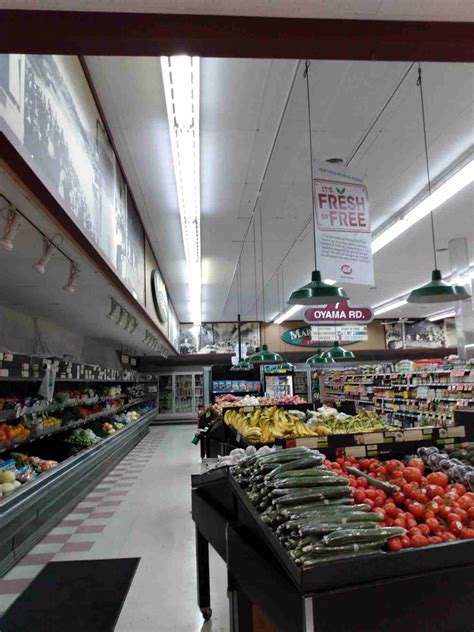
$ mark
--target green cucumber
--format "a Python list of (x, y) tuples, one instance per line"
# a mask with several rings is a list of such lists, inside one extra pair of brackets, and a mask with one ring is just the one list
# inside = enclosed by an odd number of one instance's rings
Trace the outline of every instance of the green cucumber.
[(287, 489), (305, 487), (311, 487), (328, 485), (333, 486), (342, 485), (347, 486), (347, 478), (334, 476), (318, 476), (314, 477), (298, 477), (290, 479), (281, 479), (273, 481), (270, 481), (274, 487), (280, 489), (282, 488)]
[(290, 490), (293, 492), (281, 497), (274, 498), (273, 502), (278, 506), (286, 506), (300, 504), (310, 503), (318, 500), (322, 501), (332, 499), (338, 499), (352, 496), (352, 487), (326, 487), (301, 490)]
[(345, 467), (346, 471), (351, 474), (355, 475), (357, 477), (362, 477), (366, 479), (368, 483), (378, 488), (383, 490), (390, 495), (401, 490), (397, 485), (391, 484), (385, 481), (382, 481), (371, 476), (361, 471), (354, 467)]
[[(284, 518), (289, 518), (294, 513), (302, 511), (306, 512), (329, 506), (352, 506), (352, 498), (348, 497), (343, 498), (338, 498), (326, 499), (310, 503), (300, 504), (296, 504), (289, 507), (278, 507), (278, 513)], [(271, 502), (276, 506), (276, 498)]]
[[(312, 535), (324, 535), (339, 531), (347, 528), (345, 524), (337, 523), (328, 523), (301, 525), (298, 532), (301, 537)], [(374, 529), (376, 527), (376, 523), (364, 523), (352, 523), (350, 528), (359, 529), (371, 528), (372, 524)]]
[(326, 515), (333, 514), (337, 514), (341, 516), (364, 513), (370, 513), (370, 508), (367, 504), (355, 505), (330, 505), (320, 504), (315, 507), (313, 505), (308, 507), (303, 506), (298, 512), (294, 512), (290, 509), (288, 518), (293, 519), (297, 519), (298, 517)]
[(322, 466), (316, 466), (312, 468), (303, 469), (299, 470), (291, 470), (286, 472), (282, 472), (271, 477), (276, 480), (284, 478), (314, 477), (327, 476), (333, 473), (326, 468), (323, 464)]
[(347, 528), (324, 536), (323, 542), (328, 545), (345, 544), (363, 542), (370, 542), (375, 540), (379, 540), (382, 543), (393, 537), (400, 537), (406, 534), (406, 529), (399, 527), (382, 527), (384, 528), (353, 529)]
[(316, 557), (320, 555), (331, 555), (343, 553), (348, 553), (378, 549), (380, 549), (384, 543), (379, 540), (368, 541), (363, 543), (352, 543), (332, 545), (328, 545), (324, 544), (325, 538), (328, 536), (323, 536), (323, 544), (310, 545), (304, 548), (306, 553)]
[(348, 559), (363, 556), (375, 555), (380, 554), (384, 554), (383, 551), (375, 550), (364, 550), (351, 553), (344, 553), (332, 555), (324, 555), (317, 557), (307, 557), (299, 558), (304, 568), (308, 568), (320, 563), (333, 561), (343, 559)]
[(323, 461), (325, 459), (324, 455), (317, 453), (297, 459), (281, 465), (268, 474), (267, 475), (266, 479), (270, 480), (280, 473), (293, 470), (306, 469), (313, 465), (320, 465)]

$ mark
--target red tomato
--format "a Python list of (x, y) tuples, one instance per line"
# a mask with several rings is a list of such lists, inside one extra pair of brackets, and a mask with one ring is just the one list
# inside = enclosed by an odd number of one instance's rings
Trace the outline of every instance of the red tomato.
[(400, 551), (403, 547), (400, 538), (396, 537), (392, 538), (391, 538), (387, 541), (387, 545), (390, 551), (396, 552)]
[(359, 463), (359, 469), (363, 471), (367, 471), (369, 469), (370, 465), (370, 460), (368, 459), (362, 459)]
[(357, 504), (363, 503), (365, 501), (366, 497), (365, 491), (359, 488), (358, 488), (354, 490), (353, 494), (354, 502)]
[(394, 519), (389, 516), (386, 516), (385, 521), (386, 525), (389, 526), (394, 526)]
[(460, 535), (462, 539), (469, 539), (474, 538), (474, 529), (465, 527), (461, 530)]
[(423, 462), (420, 458), (411, 458), (407, 464), (408, 469), (409, 468), (418, 468), (421, 472), (423, 475), (425, 468), (425, 466)]
[(469, 521), (470, 520), (474, 520), (474, 506), (470, 507), (467, 511)]
[(461, 531), (462, 531), (463, 527), (462, 523), (459, 521), (454, 521), (449, 523), (449, 529), (455, 536), (460, 535)]
[(429, 474), (426, 478), (427, 478), (429, 484), (438, 485), (444, 488), (448, 485), (448, 478), (446, 474), (442, 472), (434, 472)]
[(349, 478), (349, 482), (348, 480), (349, 486), (350, 486), (354, 488), (357, 488), (358, 484), (356, 480), (354, 479)]
[(394, 521), (394, 526), (403, 527), (401, 528), (406, 528), (406, 521), (404, 517), (397, 517)]
[(368, 483), (367, 479), (363, 477), (359, 477), (357, 480), (357, 486), (361, 488), (366, 488), (368, 487)]
[(457, 508), (455, 511), (455, 514), (456, 512), (458, 516), (460, 521), (464, 523), (467, 522), (468, 518), (468, 514), (467, 511), (461, 508)]
[(374, 506), (374, 501), (372, 499), (368, 498), (366, 498), (363, 502), (367, 505), (372, 509)]
[(411, 529), (412, 528), (417, 527), (417, 523), (414, 517), (410, 514), (406, 517), (406, 523), (407, 529)]
[(425, 510), (422, 520), (426, 523), (428, 519), (435, 519), (435, 515), (434, 511), (430, 510)]
[(441, 504), (438, 513), (442, 518), (446, 519), (448, 515), (452, 510), (452, 507), (449, 505), (447, 505)]
[(458, 499), (458, 503), (459, 507), (467, 511), (472, 507), (474, 507), (474, 501), (471, 497), (469, 492), (467, 492)]
[(412, 492), (411, 498), (416, 501), (423, 504), (427, 503), (429, 499), (428, 495), (421, 489), (420, 490)]
[(427, 524), (423, 523), (422, 523), (418, 525), (418, 527), (421, 533), (425, 536), (429, 536), (430, 534), (430, 528)]
[(400, 460), (392, 459), (385, 463), (386, 472), (390, 474), (397, 470), (403, 471), (404, 467)]
[(395, 504), (391, 503), (387, 503), (385, 506), (385, 510), (387, 515), (393, 518), (396, 518), (400, 512), (400, 511), (396, 506)]
[(411, 537), (411, 542), (412, 546), (418, 547), (425, 546), (429, 544), (429, 541), (427, 537), (423, 535), (419, 534), (416, 534)]
[(442, 537), (443, 542), (453, 541), (457, 539), (456, 538), (455, 535), (447, 531), (447, 532), (442, 533), (441, 537)]
[(380, 495), (376, 495), (374, 501), (374, 506), (377, 507), (383, 507), (385, 503), (385, 499)]
[(408, 534), (411, 539), (414, 535), (421, 535), (421, 532), (418, 526), (411, 528), (408, 529)]
[(366, 497), (372, 500), (374, 500), (376, 495), (376, 492), (374, 488), (370, 487), (365, 491)]
[(409, 537), (407, 536), (402, 536), (400, 539), (400, 540), (402, 544), (403, 548), (410, 548), (411, 546), (411, 542)]
[(377, 489), (376, 491), (376, 495), (380, 497), (385, 501), (383, 502), (387, 501), (387, 495), (385, 491), (381, 489)]
[(435, 544), (442, 543), (443, 541), (441, 536), (436, 536), (432, 535), (434, 536), (430, 536), (429, 541), (430, 544)]
[(452, 512), (448, 513), (445, 519), (446, 519), (448, 523), (455, 522), (459, 520), (459, 515), (454, 511), (450, 511)]
[(467, 490), (465, 486), (460, 483), (456, 483), (448, 486), (448, 491), (454, 490), (457, 494), (459, 497), (464, 495), (465, 494)]
[(430, 518), (426, 519), (425, 524), (429, 527), (430, 531), (434, 533), (435, 532), (439, 530), (440, 526), (439, 521), (433, 517), (434, 518)]
[(420, 518), (422, 517), (424, 512), (424, 508), (422, 504), (416, 502), (412, 502), (408, 507), (408, 511), (416, 518)]
[[(395, 492), (392, 496), (392, 500), (398, 505), (403, 505), (404, 499), (405, 501), (405, 496), (403, 492)], [(474, 514), (473, 517), (474, 519)]]
[(411, 482), (413, 483), (407, 483), (402, 486), (402, 490), (405, 495), (407, 498), (411, 498), (413, 493), (416, 493), (419, 489), (419, 485), (415, 482)]
[(443, 488), (437, 485), (429, 484), (427, 485), (426, 491), (427, 495), (431, 498), (433, 498), (437, 496), (441, 496), (444, 492)]
[(404, 471), (404, 478), (409, 482), (420, 482), (422, 477), (421, 471), (417, 468), (413, 467), (407, 467)]

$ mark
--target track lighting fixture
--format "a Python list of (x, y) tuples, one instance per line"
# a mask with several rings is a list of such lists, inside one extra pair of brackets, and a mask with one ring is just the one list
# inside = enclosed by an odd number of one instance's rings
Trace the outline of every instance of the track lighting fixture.
[[(43, 253), (39, 260), (32, 266), (34, 270), (40, 274), (45, 274), (45, 269), (51, 258), (53, 254), (56, 247), (62, 243), (62, 237), (59, 235), (55, 235), (51, 240), (46, 237), (43, 237)], [(60, 240), (59, 244), (56, 244), (54, 240), (58, 237)]]
[(70, 271), (68, 280), (67, 284), (62, 288), (69, 293), (74, 293), (77, 280), (80, 274), (80, 269), (71, 261), (70, 267)]
[(7, 221), (3, 236), (0, 240), (0, 246), (5, 250), (10, 252), (13, 248), (13, 241), (19, 228), (21, 224), (21, 216), (15, 209), (11, 207), (8, 211)]

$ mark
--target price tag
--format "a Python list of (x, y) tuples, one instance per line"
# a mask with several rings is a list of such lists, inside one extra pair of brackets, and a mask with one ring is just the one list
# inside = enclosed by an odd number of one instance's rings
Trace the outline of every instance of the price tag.
[(347, 447), (345, 448), (346, 456), (349, 456), (357, 458), (366, 456), (366, 447), (364, 446), (354, 446), (352, 447)]
[(0, 369), (0, 377), (8, 377), (9, 375), (9, 370), (7, 369)]
[(3, 360), (6, 362), (12, 362), (13, 360), (13, 354), (9, 353), (4, 353)]
[(448, 437), (464, 437), (466, 436), (465, 427), (463, 426), (455, 426), (453, 427), (448, 427), (447, 429), (447, 433)]

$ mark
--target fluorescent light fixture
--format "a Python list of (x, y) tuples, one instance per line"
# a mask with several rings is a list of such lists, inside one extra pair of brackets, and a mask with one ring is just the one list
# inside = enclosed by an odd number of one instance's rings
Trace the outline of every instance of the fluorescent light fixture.
[(441, 312), (428, 316), (427, 319), (432, 322), (435, 322), (442, 319), (447, 318), (455, 317), (455, 310), (448, 310), (450, 311)]
[(190, 309), (193, 323), (198, 326), (201, 322), (201, 278), (200, 189), (200, 151), (199, 128), (200, 70), (200, 57), (174, 56), (161, 58), (161, 65), (166, 101), (180, 216), (187, 267), (187, 280), (189, 289)]
[(474, 347), (474, 343), (470, 343), (470, 344), (465, 345), (465, 348), (470, 348)]
[(471, 159), (469, 162), (437, 188), (428, 196), (423, 200), (417, 204), (407, 213), (401, 218), (384, 230), (376, 237), (372, 241), (372, 253), (374, 254), (407, 230), (412, 226), (444, 203), (460, 191), (470, 183), (474, 182), (474, 159)]
[(407, 303), (406, 299), (402, 299), (393, 302), (387, 303), (378, 307), (377, 306), (374, 310), (374, 316), (377, 316), (392, 310), (403, 306), (407, 304)]
[(288, 319), (300, 309), (304, 306), (300, 305), (296, 304), (297, 305), (292, 305), (289, 309), (277, 318), (274, 321), (274, 323), (279, 325)]

